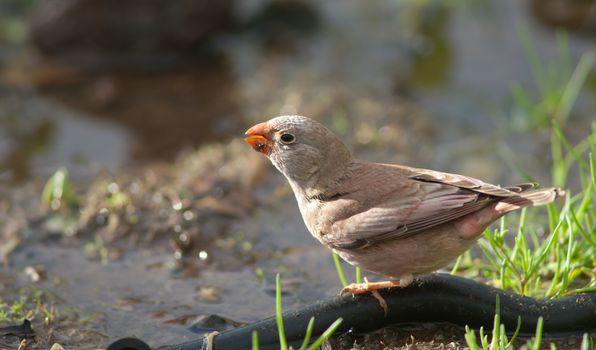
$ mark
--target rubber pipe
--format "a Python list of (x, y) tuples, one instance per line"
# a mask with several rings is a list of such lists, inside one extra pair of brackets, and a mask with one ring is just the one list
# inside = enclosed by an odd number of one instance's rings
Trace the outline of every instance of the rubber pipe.
[[(433, 274), (419, 277), (408, 287), (379, 291), (389, 306), (389, 311), (386, 317), (378, 301), (369, 294), (339, 296), (315, 303), (301, 309), (284, 313), (283, 317), (286, 337), (290, 345), (298, 345), (302, 342), (310, 317), (315, 316), (313, 335), (314, 339), (324, 332), (336, 319), (342, 317), (343, 321), (335, 334), (346, 332), (363, 333), (373, 331), (390, 325), (402, 323), (428, 323), (447, 322), (457, 325), (478, 328), (492, 329), (495, 311), (496, 296), (499, 294), (501, 321), (508, 331), (516, 330), (518, 317), (521, 317), (520, 335), (534, 335), (538, 318), (542, 316), (544, 320), (543, 333), (545, 337), (555, 337), (596, 333), (596, 293), (579, 294), (557, 299), (541, 300), (525, 297), (498, 289), (467, 279), (447, 274)], [(210, 350), (251, 350), (252, 331), (258, 331), (260, 350), (279, 350), (279, 341), (275, 316), (243, 327), (221, 333), (213, 338)], [(186, 350), (207, 349), (206, 339), (202, 338), (197, 340), (175, 345), (160, 347), (159, 350)], [(149, 348), (120, 346), (116, 341), (107, 350), (144, 350)], [(128, 344), (132, 340), (127, 338)]]

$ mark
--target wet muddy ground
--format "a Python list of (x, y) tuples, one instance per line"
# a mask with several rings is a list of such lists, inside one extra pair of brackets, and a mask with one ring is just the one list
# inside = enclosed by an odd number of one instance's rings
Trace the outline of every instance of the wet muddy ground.
[[(463, 173), (498, 183), (520, 181), (510, 167), (517, 164), (541, 182), (549, 183), (548, 135), (543, 129), (516, 119), (509, 91), (514, 81), (535, 90), (532, 75), (519, 42), (519, 27), (529, 26), (542, 59), (555, 62), (558, 50), (553, 30), (536, 23), (521, 2), (496, 0), (483, 3), (471, 1), (462, 6), (412, 6), (386, 0), (374, 6), (359, 2), (309, 2), (301, 21), (269, 21), (261, 2), (247, 2), (237, 11), (250, 22), (244, 30), (223, 34), (215, 41), (213, 53), (178, 68), (158, 72), (73, 69), (42, 60), (25, 45), (9, 45), (3, 49), (0, 70), (0, 255), (4, 260), (0, 276), (0, 301), (10, 306), (21, 300), (25, 311), (9, 313), (9, 317), (31, 316), (38, 336), (31, 348), (48, 349), (56, 341), (68, 349), (97, 348), (123, 336), (136, 336), (155, 346), (190, 340), (212, 330), (227, 329), (274, 314), (274, 274), (283, 274), (284, 309), (293, 308), (336, 294), (340, 286), (330, 254), (307, 233), (287, 185), (265, 160), (237, 140), (248, 126), (278, 114), (298, 113), (313, 116), (334, 128), (360, 157)], [(383, 331), (363, 337), (334, 339), (332, 349), (461, 348), (464, 332), (440, 325), (438, 329)], [(68, 168), (78, 200), (53, 211), (40, 203), (43, 182), (61, 166)], [(596, 89), (592, 75), (565, 131), (573, 138), (581, 138), (593, 117)], [(583, 34), (569, 36), (572, 58), (594, 49), (592, 36)], [(17, 348), (14, 337), (0, 339), (0, 347)]]
[[(267, 174), (267, 179), (281, 186), (277, 187), (255, 185), (257, 190), (240, 199), (231, 198), (239, 193), (226, 189), (218, 189), (218, 182), (231, 181), (222, 179), (226, 165), (222, 162), (219, 167), (211, 168), (218, 174), (206, 187), (207, 193), (198, 196), (199, 189), (189, 197), (166, 197), (183, 175), (171, 175), (171, 184), (157, 187), (151, 192), (145, 192), (148, 179), (132, 181), (138, 188), (137, 197), (130, 194), (129, 187), (122, 184), (121, 193), (131, 197), (126, 207), (113, 207), (105, 214), (110, 195), (108, 188), (114, 184), (103, 181), (89, 187), (87, 198), (99, 197), (98, 203), (88, 202), (80, 211), (93, 211), (89, 224), (70, 223), (68, 211), (40, 210), (35, 222), (24, 223), (20, 230), (30, 232), (7, 259), (6, 284), (2, 297), (11, 300), (11, 293), (22, 287), (39, 289), (51, 294), (50, 300), (63, 308), (72, 308), (85, 322), (72, 329), (84, 333), (89, 329), (101, 335), (101, 343), (133, 334), (155, 346), (190, 340), (208, 331), (225, 329), (270, 316), (275, 298), (274, 276), (278, 271), (283, 274), (284, 305), (294, 307), (335, 294), (340, 287), (330, 254), (321, 246), (314, 245), (298, 216), (296, 204), (279, 178)], [(243, 165), (252, 161), (262, 167), (268, 166), (249, 149), (237, 142), (227, 146), (215, 146), (209, 152), (201, 151), (188, 157), (196, 160), (218, 153), (216, 149), (232, 149)], [(97, 345), (97, 337), (83, 343), (78, 337), (69, 342), (59, 337), (63, 346)], [(142, 210), (146, 211), (138, 216), (152, 222), (125, 222), (126, 216)], [(244, 174), (234, 170), (235, 176), (250, 177), (245, 168)], [(250, 203), (250, 208), (243, 211), (239, 202)], [(205, 178), (191, 182), (199, 188)], [(234, 159), (226, 159), (227, 167), (234, 163)], [(146, 205), (144, 196), (155, 203)], [(236, 178), (235, 186), (245, 178)], [(123, 218), (118, 226), (112, 223)], [(70, 232), (71, 237), (66, 237), (64, 232)]]

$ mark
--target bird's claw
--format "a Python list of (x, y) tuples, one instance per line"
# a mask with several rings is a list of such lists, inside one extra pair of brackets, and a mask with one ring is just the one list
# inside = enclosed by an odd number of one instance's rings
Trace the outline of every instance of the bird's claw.
[(354, 294), (352, 295), (362, 294), (367, 292), (372, 291), (369, 286), (369, 283), (353, 283), (351, 284), (346, 286), (342, 289), (340, 293), (341, 295), (348, 294)]

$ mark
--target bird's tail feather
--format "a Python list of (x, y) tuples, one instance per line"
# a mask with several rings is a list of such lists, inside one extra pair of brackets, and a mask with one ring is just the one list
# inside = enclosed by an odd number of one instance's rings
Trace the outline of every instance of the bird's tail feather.
[(552, 202), (558, 198), (564, 196), (565, 191), (559, 188), (545, 188), (536, 190), (532, 190), (533, 186), (524, 186), (520, 185), (521, 190), (518, 196), (513, 196), (502, 199), (496, 206), (495, 209), (502, 214), (524, 207), (545, 205)]

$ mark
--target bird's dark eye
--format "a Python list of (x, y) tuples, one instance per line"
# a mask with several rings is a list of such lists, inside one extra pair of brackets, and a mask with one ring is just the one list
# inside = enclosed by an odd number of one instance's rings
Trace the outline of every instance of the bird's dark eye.
[(288, 144), (293, 143), (295, 140), (295, 136), (289, 133), (285, 133), (280, 136), (280, 139), (283, 143)]

